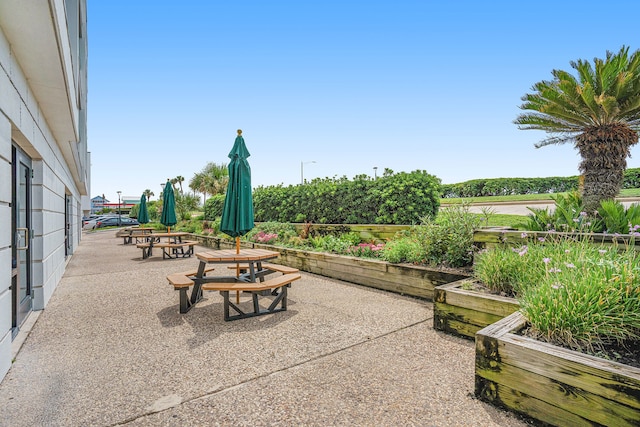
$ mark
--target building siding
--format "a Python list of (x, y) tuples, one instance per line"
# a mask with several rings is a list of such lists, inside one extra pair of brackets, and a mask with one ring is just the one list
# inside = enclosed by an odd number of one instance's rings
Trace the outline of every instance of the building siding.
[[(52, 20), (44, 27), (41, 22), (33, 22), (33, 26), (53, 28), (54, 33), (41, 32), (43, 39), (24, 40), (16, 30), (8, 27), (12, 23), (11, 19), (31, 19), (22, 12), (18, 0), (6, 0), (0, 13), (6, 15), (0, 22), (0, 183), (0, 289), (0, 381), (4, 378), (11, 366), (12, 319), (11, 274), (11, 206), (12, 144), (16, 145), (32, 159), (31, 206), (31, 237), (33, 310), (41, 310), (45, 308), (63, 276), (68, 258), (65, 245), (65, 230), (67, 219), (65, 215), (66, 197), (71, 197), (70, 226), (73, 230), (70, 248), (71, 254), (80, 242), (83, 211), (79, 210), (90, 193), (86, 129), (86, 81), (80, 64), (86, 64), (86, 30), (86, 4), (86, 0), (76, 0), (66, 3), (74, 8), (65, 12), (65, 2), (61, 0), (32, 3), (28, 7), (48, 9), (32, 15)], [(54, 110), (43, 111), (41, 105), (52, 104), (46, 93), (30, 86), (29, 66), (23, 67), (18, 58), (28, 58), (29, 52), (16, 51), (11, 49), (42, 48), (42, 45), (63, 40), (69, 41), (70, 37), (74, 38), (73, 42), (61, 46), (60, 66), (50, 72), (63, 76), (58, 85), (71, 91), (67, 96), (71, 110), (67, 123), (51, 123)], [(81, 26), (67, 32), (65, 15), (80, 16)], [(55, 135), (61, 135), (61, 127), (65, 132), (72, 128), (75, 140), (57, 140)]]

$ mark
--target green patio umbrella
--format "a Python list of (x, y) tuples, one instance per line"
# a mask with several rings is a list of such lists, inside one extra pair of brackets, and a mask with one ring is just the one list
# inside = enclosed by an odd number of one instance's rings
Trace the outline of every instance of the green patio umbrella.
[(220, 230), (232, 237), (236, 237), (236, 252), (239, 253), (240, 245), (240, 236), (244, 235), (250, 231), (254, 226), (254, 222), (250, 167), (247, 159), (250, 155), (247, 149), (242, 135), (242, 131), (238, 129), (238, 135), (235, 140), (234, 146), (228, 156), (231, 160), (228, 166), (229, 174), (229, 180), (221, 220)]
[(140, 202), (138, 213), (138, 222), (141, 224), (145, 224), (149, 222), (148, 210), (146, 200), (146, 196), (144, 193), (141, 197)]
[(160, 222), (168, 228), (168, 232), (170, 232), (170, 227), (177, 223), (175, 207), (175, 199), (174, 195), (173, 186), (168, 179), (163, 189), (163, 199), (162, 212)]

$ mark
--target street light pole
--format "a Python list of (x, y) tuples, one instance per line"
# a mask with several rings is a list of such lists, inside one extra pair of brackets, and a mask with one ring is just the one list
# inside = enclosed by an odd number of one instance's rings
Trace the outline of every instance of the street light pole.
[(305, 162), (301, 161), (301, 184), (304, 184), (304, 164), (315, 163), (317, 162), (315, 161), (311, 161)]
[(118, 197), (118, 226), (122, 225), (121, 224), (121, 191), (117, 191)]

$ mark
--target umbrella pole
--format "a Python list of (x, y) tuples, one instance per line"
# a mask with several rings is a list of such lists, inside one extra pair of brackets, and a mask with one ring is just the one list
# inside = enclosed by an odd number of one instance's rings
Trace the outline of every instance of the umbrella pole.
[[(239, 254), (240, 250), (240, 237), (238, 236), (236, 236), (236, 254)], [(236, 267), (236, 277), (238, 278), (240, 273), (239, 269), (239, 265), (237, 262)], [(236, 291), (236, 303), (239, 304), (239, 291)]]

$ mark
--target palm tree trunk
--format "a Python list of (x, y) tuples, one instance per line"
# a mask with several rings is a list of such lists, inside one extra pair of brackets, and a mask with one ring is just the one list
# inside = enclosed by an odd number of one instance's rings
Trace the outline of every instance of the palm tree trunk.
[(579, 168), (584, 175), (583, 203), (586, 211), (591, 215), (595, 213), (600, 206), (601, 201), (615, 199), (621, 189), (627, 164), (626, 160), (630, 155), (630, 147), (638, 142), (638, 134), (627, 125), (622, 123), (616, 123), (608, 125), (593, 126), (580, 135), (576, 137), (576, 146), (582, 158)]

